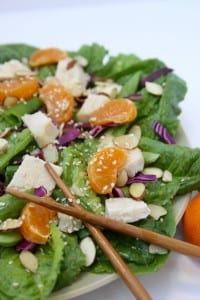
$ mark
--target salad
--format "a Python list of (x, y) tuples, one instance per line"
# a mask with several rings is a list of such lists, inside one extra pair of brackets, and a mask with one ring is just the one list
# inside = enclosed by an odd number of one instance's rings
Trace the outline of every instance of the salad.
[[(71, 217), (28, 202), (5, 193), (6, 186), (32, 193), (40, 197), (50, 195), (58, 202), (68, 205), (70, 200), (65, 197), (45, 168), (45, 161), (49, 162), (57, 173), (71, 189), (82, 206), (89, 211), (167, 235), (174, 236), (176, 229), (173, 202), (177, 195), (183, 195), (194, 190), (200, 190), (200, 149), (192, 149), (176, 144), (177, 130), (179, 126), (180, 103), (184, 98), (187, 89), (185, 82), (160, 60), (156, 59), (143, 60), (132, 54), (121, 54), (111, 57), (105, 48), (97, 44), (85, 45), (76, 51), (64, 51), (57, 48), (40, 49), (23, 44), (0, 45), (0, 281), (0, 299), (31, 300), (46, 299), (51, 292), (64, 288), (74, 282), (82, 272), (107, 273), (114, 272), (111, 264), (93, 240), (81, 221)], [(105, 235), (130, 267), (138, 274), (156, 271), (166, 262), (169, 254), (167, 250), (137, 239), (104, 230)]]

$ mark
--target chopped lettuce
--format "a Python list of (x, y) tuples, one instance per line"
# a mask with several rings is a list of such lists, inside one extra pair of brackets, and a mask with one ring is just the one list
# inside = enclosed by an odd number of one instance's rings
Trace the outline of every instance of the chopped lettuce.
[(8, 194), (4, 194), (4, 195), (0, 197), (0, 221), (3, 221), (9, 218), (18, 218), (20, 215), (23, 208), (26, 203), (26, 202), (13, 196)]
[(8, 144), (8, 148), (6, 152), (5, 153), (1, 155), (0, 166), (0, 172), (2, 172), (15, 157), (19, 154), (25, 152), (27, 148), (33, 140), (33, 137), (28, 129), (24, 129), (22, 132), (14, 133), (9, 140)]
[[(122, 89), (119, 94), (119, 97), (126, 97), (130, 95), (131, 94), (136, 92), (138, 88), (141, 76), (141, 72), (139, 71), (135, 73), (134, 74), (129, 76), (125, 78), (125, 83), (123, 85)], [(119, 83), (121, 83), (120, 81)]]
[(39, 110), (39, 109), (42, 105), (42, 101), (38, 98), (36, 97), (34, 97), (29, 100), (30, 101), (19, 102), (15, 105), (13, 107), (6, 109), (2, 116), (7, 122), (9, 122), (14, 125), (18, 125), (22, 123), (22, 121), (21, 117), (26, 114), (30, 114), (35, 112)]
[(78, 243), (77, 236), (75, 235), (69, 235), (65, 234), (64, 236), (63, 234), (63, 240), (65, 245), (64, 248), (63, 259), (62, 259), (60, 272), (58, 276), (56, 284), (55, 289), (56, 290), (60, 289), (72, 283), (77, 277), (80, 273), (84, 267), (85, 263), (85, 257), (80, 248)]
[(143, 136), (154, 138), (156, 137), (152, 128), (153, 121), (158, 121), (163, 124), (163, 126), (167, 128), (169, 132), (173, 135), (175, 135), (179, 124), (177, 117), (180, 113), (179, 103), (183, 100), (187, 90), (185, 82), (177, 76), (173, 74), (167, 74), (165, 85), (163, 90), (163, 94), (160, 99), (157, 97), (147, 94), (147, 92), (144, 92), (144, 99), (137, 103), (138, 113), (138, 123), (141, 127)]
[(55, 75), (56, 67), (55, 65), (51, 65), (47, 66), (43, 66), (38, 68), (37, 72), (37, 76), (39, 80), (44, 80), (48, 77), (54, 76)]
[(177, 191), (178, 194), (184, 194), (191, 191), (196, 190), (200, 190), (200, 149), (192, 149), (179, 145), (168, 145), (158, 141), (144, 137), (140, 140), (140, 148), (145, 151), (155, 152), (161, 155), (155, 163), (155, 165), (163, 169), (163, 170), (168, 169), (173, 175), (173, 180), (171, 184), (172, 185), (174, 184), (178, 186)]
[(36, 47), (25, 44), (6, 44), (0, 46), (0, 63), (3, 63), (12, 59), (16, 59), (21, 61), (24, 58), (29, 58), (32, 53), (38, 49)]
[(35, 254), (38, 260), (38, 269), (35, 274), (28, 272), (21, 264), (19, 258), (19, 253), (15, 249), (9, 248), (10, 249), (1, 247), (0, 252), (0, 298), (7, 300), (25, 300), (29, 299), (34, 300), (45, 300), (52, 290), (54, 286), (60, 269), (61, 261), (63, 253), (64, 243), (61, 237), (61, 234), (57, 227), (52, 223), (51, 230), (51, 238), (48, 244), (39, 247)]
[(84, 143), (76, 145), (71, 146), (64, 149), (61, 155), (61, 163), (63, 167), (63, 178), (66, 183), (71, 186), (72, 190), (76, 195), (85, 209), (92, 211), (99, 214), (103, 213), (103, 208), (100, 197), (97, 196), (91, 189), (88, 183), (87, 173), (86, 171), (89, 158), (96, 150), (97, 141), (93, 140), (86, 140)]
[(91, 45), (84, 45), (76, 52), (72, 54), (75, 55), (80, 55), (86, 58), (88, 62), (88, 64), (86, 68), (86, 71), (91, 74), (93, 74), (97, 72), (98, 70), (102, 68), (104, 58), (108, 52), (104, 47), (95, 43)]

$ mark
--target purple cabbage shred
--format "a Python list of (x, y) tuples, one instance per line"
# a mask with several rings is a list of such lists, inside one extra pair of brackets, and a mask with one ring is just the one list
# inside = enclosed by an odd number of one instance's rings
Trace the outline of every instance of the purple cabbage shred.
[(172, 135), (168, 132), (168, 131), (160, 122), (156, 121), (154, 121), (152, 125), (152, 127), (154, 131), (160, 138), (162, 140), (166, 143), (169, 144), (175, 144), (176, 142)]
[(167, 67), (163, 67), (159, 69), (154, 71), (145, 77), (140, 81), (140, 85), (143, 87), (145, 86), (145, 82), (150, 82), (154, 81), (158, 78), (172, 72), (174, 70), (172, 69)]

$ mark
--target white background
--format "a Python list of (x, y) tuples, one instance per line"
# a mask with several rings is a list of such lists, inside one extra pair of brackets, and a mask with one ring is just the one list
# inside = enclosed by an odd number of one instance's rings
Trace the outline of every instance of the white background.
[[(160, 57), (182, 77), (187, 81), (189, 90), (185, 101), (182, 105), (183, 112), (181, 116), (182, 125), (188, 136), (192, 146), (200, 146), (200, 135), (199, 131), (200, 115), (200, 1), (169, 0), (165, 1), (154, 0), (116, 1), (112, 0), (104, 1), (78, 0), (70, 1), (64, 0), (50, 1), (28, 1), (0, 0), (0, 44), (14, 42), (26, 42), (40, 47), (57, 46), (72, 50), (84, 43), (98, 42), (104, 44), (112, 53), (123, 52), (133, 52), (144, 58), (151, 57)], [(154, 299), (159, 300), (195, 300), (200, 299), (200, 263), (189, 258), (173, 254), (167, 264), (159, 273), (143, 277), (142, 281)], [(127, 300), (133, 298), (121, 281), (117, 281), (90, 294), (77, 298), (77, 300), (100, 300), (104, 299)]]

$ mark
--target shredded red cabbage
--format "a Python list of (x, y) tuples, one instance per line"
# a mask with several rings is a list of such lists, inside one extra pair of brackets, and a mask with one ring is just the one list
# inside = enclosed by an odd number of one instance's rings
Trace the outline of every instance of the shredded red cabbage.
[(65, 133), (59, 138), (59, 146), (63, 146), (68, 145), (73, 141), (75, 140), (80, 136), (81, 132), (78, 128), (72, 127), (68, 127), (70, 128), (67, 128)]
[(40, 187), (34, 189), (34, 195), (39, 197), (43, 197), (47, 195), (47, 191), (45, 187), (44, 186), (40, 186)]
[(168, 132), (168, 131), (160, 122), (156, 121), (154, 121), (152, 125), (153, 128), (155, 133), (166, 143), (169, 144), (175, 144), (176, 142), (172, 135)]
[(141, 94), (137, 93), (134, 93), (129, 95), (125, 98), (127, 98), (134, 101), (139, 101), (143, 99), (143, 96)]
[(172, 69), (167, 67), (163, 67), (159, 69), (154, 71), (145, 77), (140, 81), (140, 85), (143, 87), (145, 86), (145, 82), (150, 82), (154, 81), (158, 78), (172, 72), (174, 70)]
[(144, 183), (153, 182), (157, 181), (157, 177), (154, 175), (145, 174), (141, 173), (136, 174), (134, 177), (130, 177), (127, 182), (127, 185), (129, 185), (133, 183)]
[(89, 133), (92, 137), (96, 137), (105, 130), (105, 127), (101, 126), (96, 126), (92, 128), (89, 132)]
[(113, 198), (124, 197), (124, 193), (123, 193), (122, 189), (118, 188), (119, 187), (114, 187), (112, 191), (109, 195), (110, 198)]
[(24, 239), (25, 240), (20, 241), (16, 246), (16, 251), (18, 251), (18, 252), (26, 250), (27, 251), (32, 251), (36, 248), (36, 244), (35, 244)]

